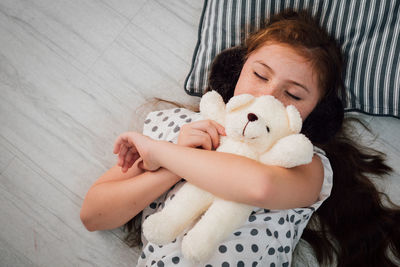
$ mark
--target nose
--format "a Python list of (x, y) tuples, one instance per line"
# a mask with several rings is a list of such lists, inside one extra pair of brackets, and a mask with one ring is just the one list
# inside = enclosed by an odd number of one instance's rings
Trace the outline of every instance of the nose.
[(258, 117), (253, 113), (249, 113), (248, 116), (247, 115), (249, 121), (254, 121), (258, 120)]
[(278, 84), (270, 83), (267, 87), (263, 92), (264, 95), (271, 95), (277, 98), (281, 95), (282, 91), (279, 87), (279, 85)]

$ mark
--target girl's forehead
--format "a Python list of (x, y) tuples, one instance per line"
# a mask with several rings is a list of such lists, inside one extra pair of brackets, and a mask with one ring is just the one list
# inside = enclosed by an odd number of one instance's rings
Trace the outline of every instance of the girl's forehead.
[(270, 58), (284, 59), (285, 60), (291, 61), (294, 63), (303, 63), (301, 64), (307, 63), (310, 61), (308, 57), (305, 56), (305, 50), (291, 46), (287, 44), (275, 43), (267, 43), (254, 51), (250, 54), (255, 58), (259, 58), (261, 59), (264, 57), (266, 61)]

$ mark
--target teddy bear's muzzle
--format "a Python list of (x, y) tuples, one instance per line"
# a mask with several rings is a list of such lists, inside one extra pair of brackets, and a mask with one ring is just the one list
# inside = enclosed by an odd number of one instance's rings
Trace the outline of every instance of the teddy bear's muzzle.
[[(248, 113), (247, 117), (249, 121), (248, 121), (243, 129), (242, 136), (245, 136), (245, 132), (247, 125), (248, 127), (249, 122), (255, 121), (259, 119), (258, 118), (256, 114), (252, 113)], [(257, 137), (252, 137), (249, 139), (254, 139)]]

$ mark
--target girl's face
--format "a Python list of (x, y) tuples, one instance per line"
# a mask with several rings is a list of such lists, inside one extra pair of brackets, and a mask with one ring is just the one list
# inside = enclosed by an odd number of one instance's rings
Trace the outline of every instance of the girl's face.
[(311, 64), (294, 50), (288, 46), (279, 44), (270, 44), (261, 47), (250, 54), (243, 67), (234, 91), (234, 95), (244, 94), (244, 93), (256, 96), (267, 95), (271, 95), (281, 101), (285, 106), (290, 105), (294, 105), (298, 110), (303, 120), (308, 116), (317, 104), (321, 94), (318, 84), (317, 78), (313, 71)]

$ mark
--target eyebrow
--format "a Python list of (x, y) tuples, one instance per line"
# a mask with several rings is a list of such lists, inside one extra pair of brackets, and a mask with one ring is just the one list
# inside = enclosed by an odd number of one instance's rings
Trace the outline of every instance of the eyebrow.
[(289, 83), (300, 87), (302, 88), (309, 93), (310, 93), (310, 90), (305, 86), (292, 80), (287, 80)]
[(263, 62), (261, 61), (256, 61), (256, 63), (258, 63), (262, 65), (268, 69), (273, 75), (274, 73), (274, 72), (272, 68)]
[[(309, 93), (310, 93), (310, 90), (305, 86), (304, 85), (292, 80), (286, 80), (288, 83), (298, 86), (302, 88)], [(273, 75), (275, 73), (273, 69), (265, 63), (261, 61), (255, 61), (255, 62), (260, 64), (267, 68)]]

